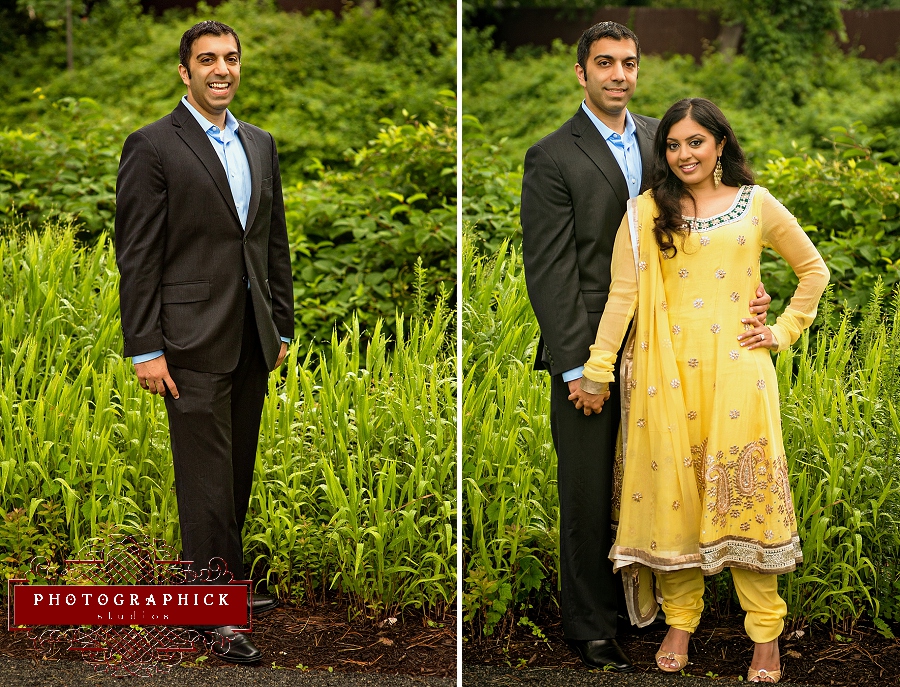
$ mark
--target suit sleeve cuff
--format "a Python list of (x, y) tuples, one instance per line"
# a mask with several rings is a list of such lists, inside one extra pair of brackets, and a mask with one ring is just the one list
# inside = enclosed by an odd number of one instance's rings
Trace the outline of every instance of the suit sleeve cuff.
[(160, 357), (164, 354), (164, 350), (159, 350), (150, 352), (133, 356), (132, 359), (133, 364), (143, 363)]
[(562, 378), (564, 382), (568, 382), (576, 380), (583, 376), (584, 366), (579, 366), (579, 367), (566, 371), (562, 373)]

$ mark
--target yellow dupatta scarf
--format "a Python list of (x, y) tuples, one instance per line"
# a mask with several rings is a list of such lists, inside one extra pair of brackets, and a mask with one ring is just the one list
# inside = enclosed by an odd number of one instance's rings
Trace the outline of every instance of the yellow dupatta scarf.
[[(660, 260), (666, 259), (658, 249), (652, 230), (656, 207), (651, 197), (647, 193), (629, 201), (627, 212), (638, 284), (637, 308), (620, 367), (620, 385), (622, 397), (622, 417), (614, 483), (613, 518), (617, 536), (609, 555), (615, 570), (621, 570), (631, 622), (639, 626), (650, 624), (657, 613), (659, 601), (655, 593), (651, 569), (666, 571), (700, 566), (700, 496), (697, 481), (702, 478), (703, 456), (692, 456), (686, 423), (686, 410), (680, 388), (680, 374), (674, 355)], [(650, 428), (636, 433), (636, 428)]]

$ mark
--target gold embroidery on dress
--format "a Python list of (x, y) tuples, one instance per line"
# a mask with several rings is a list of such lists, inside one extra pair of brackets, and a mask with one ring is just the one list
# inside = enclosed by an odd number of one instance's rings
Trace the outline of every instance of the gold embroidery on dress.
[(691, 454), (695, 475), (698, 490), (698, 494), (702, 497), (706, 489), (706, 484), (704, 480), (704, 463), (706, 456), (706, 448), (708, 444), (708, 437), (700, 444), (695, 446), (691, 446)]
[(764, 448), (757, 442), (752, 442), (745, 447), (738, 461), (737, 480), (737, 488), (740, 494), (744, 496), (753, 496), (757, 488), (756, 473), (757, 464), (765, 460)]
[(731, 496), (728, 481), (728, 475), (724, 466), (715, 463), (713, 456), (709, 455), (707, 458), (706, 480), (710, 483), (716, 485), (715, 504), (716, 515), (713, 518), (713, 523), (724, 527), (726, 523), (725, 515), (731, 508)]

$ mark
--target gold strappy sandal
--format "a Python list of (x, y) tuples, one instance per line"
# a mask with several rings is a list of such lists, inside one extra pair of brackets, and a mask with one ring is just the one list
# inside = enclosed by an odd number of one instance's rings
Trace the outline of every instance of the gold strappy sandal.
[(752, 669), (748, 669), (748, 675), (747, 680), (750, 682), (763, 683), (764, 678), (771, 678), (772, 682), (767, 684), (777, 683), (780, 681), (782, 674), (780, 669), (770, 671), (765, 669), (757, 670)]
[[(673, 652), (666, 652), (661, 650), (656, 653), (656, 663), (660, 670), (664, 672), (673, 673), (679, 672), (684, 669), (688, 662), (688, 654), (676, 654)], [(676, 662), (676, 667), (670, 667), (662, 665), (659, 660), (663, 658)]]

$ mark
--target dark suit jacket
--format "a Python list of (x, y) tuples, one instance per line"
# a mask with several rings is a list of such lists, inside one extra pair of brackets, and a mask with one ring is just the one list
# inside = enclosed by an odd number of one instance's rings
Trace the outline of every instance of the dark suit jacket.
[[(610, 267), (615, 235), (625, 213), (628, 194), (626, 181), (606, 142), (580, 106), (575, 115), (560, 128), (531, 147), (526, 153), (520, 214), (523, 231), (523, 256), (528, 292), (542, 335), (535, 368), (548, 370), (554, 375), (582, 366), (587, 360), (608, 295), (611, 280)], [(652, 143), (659, 120), (632, 114), (642, 161), (643, 180), (649, 179), (652, 162)]]
[(163, 349), (170, 364), (203, 372), (228, 373), (236, 367), (240, 351), (248, 281), (263, 353), (269, 369), (273, 369), (281, 344), (280, 336), (293, 337), (293, 288), (277, 151), (271, 134), (241, 121), (238, 132), (249, 162), (252, 189), (245, 232), (242, 228), (223, 166), (206, 134), (182, 102), (171, 114), (131, 134), (125, 142), (118, 171), (115, 228), (116, 259), (121, 276), (120, 299), (125, 357)]

